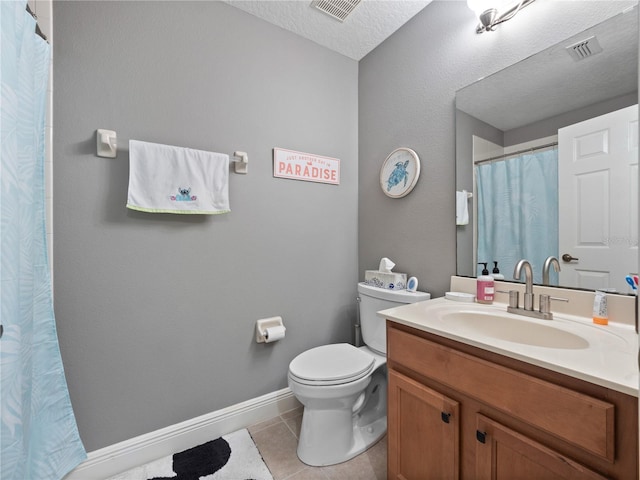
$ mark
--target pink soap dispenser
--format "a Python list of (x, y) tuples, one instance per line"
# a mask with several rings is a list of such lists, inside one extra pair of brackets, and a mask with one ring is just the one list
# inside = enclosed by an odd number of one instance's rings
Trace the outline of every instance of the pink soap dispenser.
[(495, 290), (494, 285), (494, 278), (490, 276), (487, 268), (487, 262), (479, 262), (479, 264), (484, 266), (481, 276), (477, 277), (477, 287), (476, 300), (478, 303), (489, 304), (493, 303)]

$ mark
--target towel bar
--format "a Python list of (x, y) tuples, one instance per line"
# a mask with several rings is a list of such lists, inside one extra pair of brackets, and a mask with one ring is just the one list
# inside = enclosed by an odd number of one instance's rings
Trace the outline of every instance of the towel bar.
[[(111, 158), (115, 158), (117, 154), (117, 135), (114, 130), (97, 129), (96, 134), (96, 155), (102, 157)], [(235, 151), (233, 155), (234, 158), (230, 158), (230, 162), (234, 163), (235, 174), (248, 174), (248, 156), (246, 152), (240, 151)]]

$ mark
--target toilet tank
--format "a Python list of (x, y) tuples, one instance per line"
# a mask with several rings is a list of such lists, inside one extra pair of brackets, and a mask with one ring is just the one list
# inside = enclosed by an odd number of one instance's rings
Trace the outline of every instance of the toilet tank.
[(369, 348), (381, 354), (386, 355), (386, 328), (385, 319), (378, 316), (378, 311), (406, 304), (427, 300), (431, 297), (429, 293), (421, 292), (410, 292), (406, 290), (391, 290), (370, 286), (360, 282), (358, 286), (360, 328), (363, 341)]

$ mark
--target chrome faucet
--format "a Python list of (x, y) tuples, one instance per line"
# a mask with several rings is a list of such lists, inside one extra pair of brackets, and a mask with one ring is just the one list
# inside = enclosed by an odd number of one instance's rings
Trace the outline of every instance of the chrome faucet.
[[(519, 308), (519, 293), (516, 289), (509, 292), (509, 305), (506, 310), (511, 313), (542, 319), (550, 320), (554, 317), (550, 310), (550, 304), (552, 300), (568, 302), (568, 299), (555, 297), (545, 294), (540, 295), (539, 306), (539, 310), (534, 310), (533, 277), (533, 273), (531, 265), (527, 260), (522, 259), (516, 265), (514, 272), (514, 279), (519, 280), (523, 269), (524, 269), (525, 281), (524, 308)], [(549, 257), (545, 262), (544, 269), (548, 283), (548, 273), (550, 265), (554, 262), (558, 265), (557, 272), (559, 268), (558, 260), (553, 257)]]
[(560, 272), (561, 270), (559, 262), (557, 258), (553, 256), (549, 256), (545, 261), (543, 267), (543, 274), (542, 285), (549, 285), (549, 273), (551, 265), (553, 265), (555, 272)]
[(533, 310), (534, 297), (533, 290), (533, 273), (531, 265), (527, 260), (521, 259), (516, 265), (514, 272), (514, 279), (520, 280), (521, 276), (521, 272), (524, 267), (526, 287), (525, 286), (524, 303), (524, 310), (529, 311)]

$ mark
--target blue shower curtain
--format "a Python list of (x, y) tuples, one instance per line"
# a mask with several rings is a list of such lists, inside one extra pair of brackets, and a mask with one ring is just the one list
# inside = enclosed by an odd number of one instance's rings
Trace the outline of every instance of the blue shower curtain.
[[(488, 262), (491, 273), (493, 261), (498, 261), (500, 270), (507, 280), (512, 280), (515, 266), (520, 259), (527, 259), (532, 264), (535, 283), (542, 283), (542, 269), (545, 259), (550, 255), (558, 257), (558, 172), (557, 149), (529, 153), (497, 162), (483, 164), (475, 167), (478, 202), (478, 262)], [(556, 286), (559, 278), (552, 268), (549, 282)], [(479, 274), (482, 267), (478, 267)]]
[(46, 244), (44, 178), (44, 132), (45, 104), (49, 63), (49, 45), (35, 34), (35, 21), (26, 11), (26, 1), (0, 1), (0, 315), (0, 321), (4, 330), (0, 343), (0, 476), (4, 480), (60, 479), (87, 457), (80, 440), (68, 392), (58, 344), (53, 308)]

